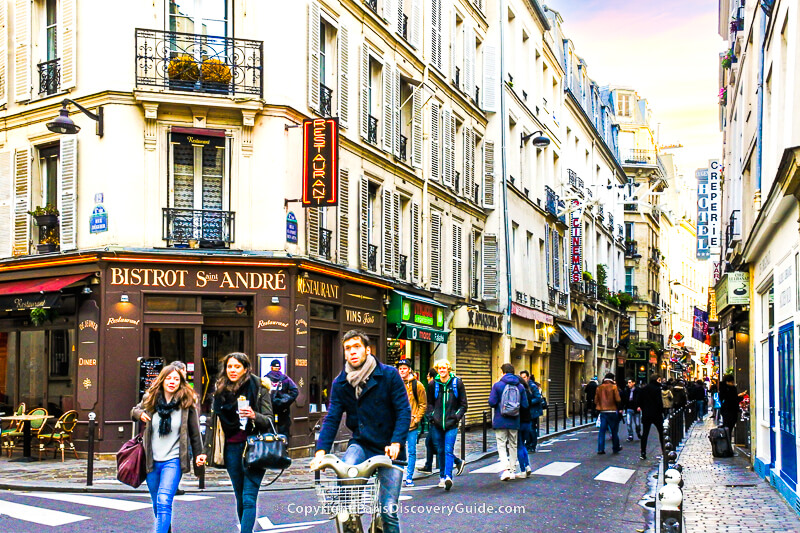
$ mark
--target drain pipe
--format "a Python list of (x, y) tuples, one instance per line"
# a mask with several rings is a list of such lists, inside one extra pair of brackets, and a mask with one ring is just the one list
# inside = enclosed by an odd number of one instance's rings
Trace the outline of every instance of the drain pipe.
[(754, 192), (754, 208), (757, 216), (761, 209), (761, 203), (762, 174), (763, 164), (762, 158), (763, 146), (763, 105), (765, 48), (766, 40), (766, 25), (767, 17), (771, 14), (774, 3), (774, 0), (763, 0), (760, 4), (762, 10), (759, 27), (759, 38), (761, 42), (758, 55), (757, 102), (757, 127), (756, 150), (756, 188)]
[(506, 332), (510, 339), (511, 331), (512, 282), (511, 265), (511, 255), (509, 241), (509, 224), (507, 180), (506, 131), (506, 99), (504, 87), (505, 61), (504, 18), (503, 14), (505, 2), (500, 0), (499, 4), (500, 52), (500, 77), (499, 81), (501, 124), (501, 161), (503, 208), (504, 242), (505, 251), (507, 297), (505, 314), (506, 322)]

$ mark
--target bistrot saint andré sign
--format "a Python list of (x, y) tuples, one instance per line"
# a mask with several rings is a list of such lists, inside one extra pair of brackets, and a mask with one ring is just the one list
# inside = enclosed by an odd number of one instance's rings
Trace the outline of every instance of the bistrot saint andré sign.
[(324, 207), (337, 206), (338, 200), (338, 119), (334, 118), (326, 119), (303, 120), (303, 187), (302, 206), (307, 207)]

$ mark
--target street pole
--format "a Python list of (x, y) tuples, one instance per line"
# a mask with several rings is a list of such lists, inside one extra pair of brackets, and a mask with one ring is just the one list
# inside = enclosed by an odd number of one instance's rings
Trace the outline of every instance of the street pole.
[(94, 447), (95, 435), (96, 417), (96, 413), (90, 412), (88, 415), (88, 434), (87, 455), (88, 453), (87, 462), (87, 479), (86, 483), (88, 487), (93, 485), (93, 469)]

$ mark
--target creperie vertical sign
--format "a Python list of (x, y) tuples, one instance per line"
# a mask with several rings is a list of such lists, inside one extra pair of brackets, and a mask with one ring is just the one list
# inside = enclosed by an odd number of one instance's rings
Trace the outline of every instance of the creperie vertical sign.
[(580, 204), (579, 200), (573, 200), (572, 205), (573, 209), (571, 213), (570, 225), (571, 245), (571, 282), (580, 283), (582, 279), (582, 230)]
[(337, 206), (338, 199), (338, 119), (334, 118), (326, 119), (312, 119), (303, 121), (303, 192), (302, 203), (304, 207), (314, 207)]

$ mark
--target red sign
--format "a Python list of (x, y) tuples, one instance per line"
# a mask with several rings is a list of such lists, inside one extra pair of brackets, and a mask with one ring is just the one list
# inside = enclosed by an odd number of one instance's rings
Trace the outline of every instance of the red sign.
[(303, 121), (303, 192), (302, 203), (304, 207), (317, 207), (336, 206), (338, 202), (338, 119), (334, 118), (327, 119), (312, 119)]
[(572, 202), (573, 211), (571, 213), (570, 227), (571, 243), (571, 281), (575, 283), (580, 283), (582, 279), (582, 226), (580, 216), (580, 202), (574, 199)]
[(678, 343), (679, 343), (683, 340), (684, 336), (679, 332), (677, 332), (674, 337), (674, 340)]

